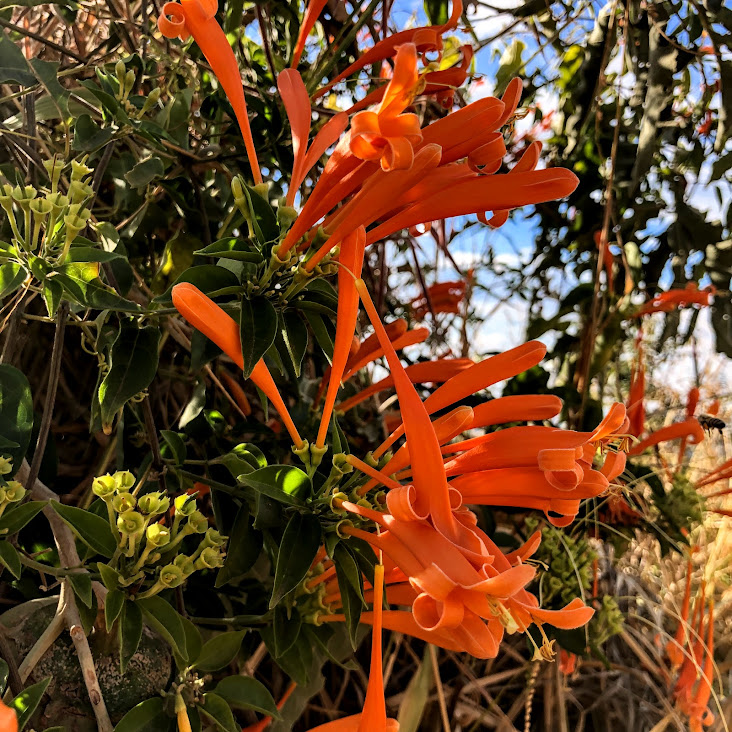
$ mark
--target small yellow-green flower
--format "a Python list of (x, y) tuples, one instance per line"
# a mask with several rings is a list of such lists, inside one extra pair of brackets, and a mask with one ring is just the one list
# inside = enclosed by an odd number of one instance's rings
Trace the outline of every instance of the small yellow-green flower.
[(110, 501), (115, 494), (116, 488), (116, 483), (114, 479), (110, 474), (95, 478), (92, 484), (92, 492), (99, 497), (106, 501)]

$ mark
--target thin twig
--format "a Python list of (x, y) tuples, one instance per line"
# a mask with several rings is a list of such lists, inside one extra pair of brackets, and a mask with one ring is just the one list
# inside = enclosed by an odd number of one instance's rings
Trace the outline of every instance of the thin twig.
[(4, 27), (20, 34), (38, 41), (55, 50), (58, 52), (70, 57), (81, 63), (86, 63), (86, 59), (82, 56), (61, 45), (57, 44), (45, 37), (16, 25), (0, 17), (0, 26)]
[(8, 684), (13, 696), (19, 694), (23, 688), (23, 682), (12, 647), (8, 640), (9, 630), (0, 622), (0, 656), (5, 662), (8, 668)]

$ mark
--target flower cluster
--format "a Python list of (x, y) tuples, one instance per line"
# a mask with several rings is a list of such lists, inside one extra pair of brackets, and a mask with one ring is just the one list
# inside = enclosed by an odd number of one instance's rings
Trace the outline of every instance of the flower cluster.
[[(117, 586), (133, 588), (138, 598), (150, 597), (166, 589), (178, 587), (195, 571), (211, 570), (223, 566), (226, 538), (208, 525), (208, 519), (198, 510), (195, 495), (183, 494), (171, 501), (168, 497), (156, 491), (138, 495), (141, 487), (129, 471), (119, 471), (111, 475), (100, 476), (93, 481), (92, 492), (106, 504), (110, 526), (119, 544), (108, 566), (114, 573)], [(190, 555), (182, 553), (182, 541), (192, 535), (203, 535), (196, 550)]]
[(7, 480), (3, 477), (12, 473), (12, 461), (7, 457), (0, 455), (0, 517), (11, 504), (20, 502), (26, 496), (26, 490), (20, 482), (16, 480)]

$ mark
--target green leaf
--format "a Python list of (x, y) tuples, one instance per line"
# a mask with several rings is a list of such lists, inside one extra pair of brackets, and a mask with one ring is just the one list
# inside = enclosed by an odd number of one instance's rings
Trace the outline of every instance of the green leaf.
[(147, 598), (136, 601), (142, 611), (149, 625), (161, 635), (184, 661), (188, 661), (185, 630), (181, 621), (181, 617), (169, 603), (157, 596)]
[(432, 25), (442, 25), (446, 23), (449, 17), (448, 6), (448, 0), (424, 0), (424, 9), (429, 22)]
[(132, 708), (114, 728), (114, 732), (159, 732), (169, 732), (171, 720), (165, 712), (165, 703), (162, 697), (157, 696), (149, 699)]
[(0, 537), (10, 536), (16, 533), (32, 520), (46, 505), (46, 501), (32, 501), (18, 504), (14, 507), (6, 510), (0, 520)]
[(400, 732), (416, 732), (420, 727), (420, 722), (424, 712), (432, 685), (433, 677), (431, 670), (431, 665), (427, 657), (430, 651), (428, 646), (421, 662), (408, 685), (401, 703), (398, 715), (399, 728)]
[(52, 278), (62, 284), (70, 299), (86, 307), (97, 309), (108, 309), (125, 312), (137, 312), (141, 309), (138, 304), (125, 299), (117, 294), (114, 290), (103, 283), (101, 279), (86, 280), (84, 276), (80, 276), (78, 264), (73, 263), (58, 267)]
[(275, 650), (276, 657), (279, 657), (288, 652), (297, 641), (299, 636), (302, 623), (300, 615), (296, 609), (291, 609), (280, 605), (275, 608), (274, 613), (273, 626)]
[(332, 360), (334, 348), (334, 337), (326, 323), (327, 322), (320, 313), (309, 311), (303, 311), (318, 344), (329, 363), (332, 364)]
[(22, 86), (32, 86), (36, 84), (36, 80), (35, 76), (31, 71), (21, 49), (8, 38), (7, 34), (4, 31), (0, 37), (0, 83), (16, 83)]
[(16, 262), (8, 262), (0, 266), (0, 299), (7, 297), (17, 290), (23, 283), (27, 276), (26, 269)]
[(69, 263), (101, 263), (110, 262), (116, 260), (125, 259), (122, 255), (112, 251), (107, 251), (93, 247), (87, 246), (72, 246), (65, 261)]
[(102, 425), (104, 429), (111, 426), (117, 412), (127, 401), (148, 387), (154, 378), (158, 364), (158, 346), (160, 338), (160, 328), (150, 326), (139, 328), (135, 325), (123, 324), (110, 352), (110, 368), (99, 386), (99, 396)]
[(198, 706), (199, 711), (212, 720), (215, 724), (217, 729), (226, 732), (240, 732), (241, 728), (236, 723), (230, 708), (226, 701), (221, 697), (214, 693), (209, 692), (203, 696), (203, 704)]
[(117, 541), (113, 535), (108, 520), (83, 509), (62, 504), (56, 501), (50, 501), (53, 509), (84, 543), (97, 553), (108, 558), (112, 557), (117, 547)]
[(118, 628), (118, 638), (120, 649), (120, 671), (123, 675), (130, 660), (137, 650), (142, 636), (143, 625), (142, 614), (141, 610), (135, 602), (128, 600), (124, 603)]
[(517, 76), (521, 76), (524, 71), (524, 63), (522, 57), (523, 52), (526, 48), (526, 44), (520, 40), (514, 39), (509, 47), (507, 47), (500, 58), (499, 67), (495, 75), (495, 89), (494, 93), (499, 96), (502, 95), (511, 79)]
[(100, 573), (102, 581), (110, 592), (119, 588), (119, 575), (114, 569), (107, 564), (98, 561), (97, 566)]
[(14, 448), (3, 448), (2, 454), (9, 456), (13, 464), (13, 471), (4, 477), (9, 480), (19, 468), (26, 453), (30, 440), (33, 423), (33, 404), (30, 385), (25, 375), (20, 371), (12, 366), (5, 364), (0, 364), (0, 435), (7, 441), (17, 443), (18, 447)]
[(221, 633), (215, 636), (204, 644), (196, 661), (195, 665), (198, 670), (205, 672), (210, 672), (219, 670), (229, 665), (234, 659), (238, 653), (246, 631), (244, 630)]
[(124, 174), (125, 180), (132, 186), (138, 189), (142, 189), (156, 179), (164, 176), (164, 166), (162, 160), (157, 157), (149, 157), (137, 163), (131, 170)]
[(18, 729), (22, 729), (32, 716), (39, 704), (51, 680), (51, 676), (26, 688), (11, 701), (8, 706), (16, 711), (18, 725)]
[(115, 622), (121, 615), (125, 601), (125, 594), (119, 590), (115, 589), (108, 592), (105, 602), (105, 622), (107, 632), (110, 632)]
[(262, 534), (253, 527), (250, 521), (248, 506), (241, 506), (238, 511), (232, 528), (225, 561), (217, 576), (215, 584), (217, 588), (222, 586), (229, 582), (237, 580), (250, 570), (258, 558), (262, 548), (263, 542)]
[(72, 149), (76, 151), (85, 152), (92, 152), (103, 146), (110, 141), (113, 135), (113, 130), (109, 127), (99, 128), (89, 114), (82, 114), (76, 121)]
[(183, 282), (191, 283), (207, 295), (217, 291), (232, 288), (241, 289), (238, 277), (232, 272), (224, 267), (206, 264), (190, 267), (183, 272), (166, 292), (155, 298), (154, 302), (167, 305), (172, 303), (172, 287)]
[(283, 534), (279, 548), (275, 573), (273, 593), (269, 605), (270, 609), (274, 608), (279, 602), (295, 589), (304, 578), (311, 565), (321, 543), (321, 529), (319, 521), (315, 516), (296, 513), (291, 518)]
[(86, 572), (72, 573), (68, 577), (76, 595), (86, 607), (91, 608), (93, 601), (92, 584), (90, 575)]
[(63, 295), (63, 285), (55, 279), (47, 279), (43, 282), (42, 289), (42, 295), (49, 317), (54, 317), (57, 311)]
[(253, 678), (244, 676), (230, 676), (221, 680), (215, 688), (215, 693), (223, 698), (233, 707), (237, 708), (254, 710), (272, 717), (276, 719), (280, 719), (280, 714), (270, 693), (263, 684)]
[(257, 241), (262, 245), (275, 240), (279, 235), (279, 228), (276, 215), (268, 201), (257, 193), (247, 185), (243, 186), (245, 195), (247, 199), (249, 211), (252, 213), (252, 224)]
[(343, 607), (343, 611), (352, 646), (355, 650), (357, 646), (357, 634), (361, 613), (365, 605), (363, 598), (363, 580), (355, 560), (348, 550), (344, 542), (339, 542), (336, 546), (333, 556)]
[(20, 578), (21, 571), (22, 567), (20, 557), (17, 551), (13, 545), (6, 541), (0, 541), (0, 563), (7, 568), (10, 573), (18, 579)]
[(278, 320), (276, 310), (266, 297), (258, 296), (250, 300), (244, 299), (241, 306), (240, 332), (243, 360), (243, 373), (245, 378), (249, 378), (256, 365), (273, 343), (278, 330)]
[(263, 257), (260, 252), (247, 249), (247, 243), (235, 237), (229, 237), (220, 239), (205, 247), (194, 252), (195, 255), (216, 257), (230, 260), (250, 262), (257, 264), (263, 262)]
[(280, 502), (295, 506), (304, 506), (304, 500), (312, 494), (312, 484), (310, 478), (303, 471), (296, 467), (283, 465), (272, 465), (237, 477), (237, 481)]
[[(58, 71), (60, 64), (57, 62), (44, 61), (37, 58), (32, 58), (29, 62), (37, 79), (48, 92), (48, 96), (56, 109), (56, 113), (53, 118), (64, 118), (68, 117), (68, 105), (69, 91), (64, 88), (58, 81)], [(23, 4), (27, 2), (34, 2), (37, 0), (25, 0), (21, 3), (14, 0), (15, 4)], [(4, 3), (0, 0), (0, 9)], [(51, 117), (46, 117), (46, 119), (51, 119)]]
[(179, 433), (169, 430), (162, 430), (161, 435), (165, 443), (170, 450), (177, 467), (183, 464), (187, 455), (187, 450), (183, 439)]
[(295, 310), (287, 310), (283, 316), (283, 322), (282, 335), (287, 352), (292, 362), (296, 376), (299, 378), (301, 373), (301, 365), (308, 342), (308, 332), (302, 320)]
[(203, 642), (200, 631), (191, 621), (184, 617), (179, 615), (179, 618), (184, 631), (186, 646), (186, 650), (188, 657), (188, 664), (194, 665), (194, 661), (198, 659), (202, 650)]

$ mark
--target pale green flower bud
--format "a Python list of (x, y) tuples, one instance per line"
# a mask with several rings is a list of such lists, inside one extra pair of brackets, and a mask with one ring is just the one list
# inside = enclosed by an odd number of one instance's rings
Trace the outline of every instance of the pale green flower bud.
[(135, 485), (136, 480), (134, 475), (130, 471), (127, 470), (123, 471), (116, 471), (113, 477), (117, 490), (121, 492), (128, 491)]
[(136, 505), (136, 501), (135, 497), (128, 493), (118, 493), (112, 500), (112, 505), (115, 510), (116, 511), (121, 514), (125, 513), (134, 509)]
[(37, 190), (32, 186), (28, 185), (23, 187), (17, 186), (12, 189), (12, 197), (21, 207), (25, 211), (29, 210), (29, 204), (37, 196)]
[(204, 515), (199, 511), (197, 510), (188, 517), (187, 525), (193, 533), (204, 533), (208, 527), (208, 521)]
[(185, 579), (182, 569), (174, 564), (169, 564), (161, 568), (159, 579), (159, 583), (168, 588), (175, 588), (182, 584)]
[(160, 524), (153, 524), (147, 527), (146, 534), (147, 542), (153, 546), (159, 548), (166, 546), (170, 541), (170, 531), (165, 527)]
[(141, 497), (138, 503), (138, 508), (144, 513), (150, 515), (157, 515), (165, 513), (168, 509), (170, 505), (170, 500), (158, 492), (146, 494)]
[(134, 535), (138, 534), (142, 531), (145, 524), (145, 519), (141, 514), (133, 510), (131, 510), (119, 515), (117, 519), (117, 527), (122, 535)]
[(95, 478), (92, 484), (92, 492), (99, 497), (106, 501), (110, 501), (115, 494), (116, 488), (115, 480), (110, 474)]
[(197, 508), (195, 497), (187, 494), (183, 494), (175, 498), (174, 501), (175, 512), (183, 516), (189, 516), (195, 512)]
[(223, 557), (218, 549), (213, 547), (206, 547), (201, 553), (195, 563), (195, 568), (200, 570), (205, 569), (214, 569), (223, 566)]
[(172, 563), (176, 566), (187, 576), (191, 574), (195, 571), (195, 566), (194, 562), (190, 557), (183, 555), (177, 555)]
[(71, 183), (82, 181), (83, 178), (91, 174), (94, 171), (86, 165), (84, 160), (80, 161), (72, 160), (71, 165), (72, 170), (71, 177)]
[(9, 474), (12, 470), (12, 461), (8, 458), (0, 456), (0, 475), (5, 475)]
[(78, 180), (72, 182), (69, 187), (69, 197), (73, 205), (74, 204), (80, 204), (93, 195), (93, 189), (88, 183)]
[(242, 206), (240, 205), (246, 204), (246, 197), (244, 191), (243, 185), (239, 176), (235, 176), (231, 182), (231, 188), (233, 196), (237, 206)]
[(136, 75), (134, 70), (130, 69), (126, 73), (124, 81), (124, 86), (125, 96), (129, 95), (133, 88), (136, 80)]
[(140, 111), (140, 116), (144, 115), (152, 109), (157, 107), (162, 91), (159, 87), (155, 87), (150, 93), (145, 100), (142, 107)]
[(5, 500), (9, 502), (17, 502), (23, 499), (27, 491), (19, 481), (10, 480), (5, 487)]
[(221, 547), (225, 545), (227, 541), (227, 537), (220, 534), (220, 532), (213, 528), (209, 528), (206, 532), (203, 542), (206, 546), (217, 547)]
[(126, 73), (126, 67), (124, 61), (118, 60), (115, 65), (115, 73), (121, 84), (122, 84)]

